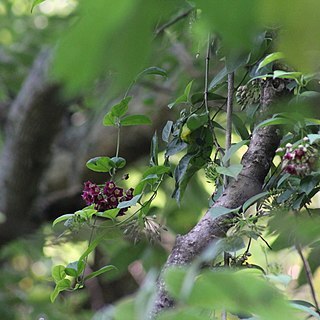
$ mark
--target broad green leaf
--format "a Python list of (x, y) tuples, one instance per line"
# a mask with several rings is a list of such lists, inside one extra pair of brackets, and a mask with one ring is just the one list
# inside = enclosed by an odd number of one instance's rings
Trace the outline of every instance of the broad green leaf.
[(117, 208), (122, 209), (122, 208), (126, 208), (131, 206), (135, 206), (139, 201), (141, 197), (141, 194), (139, 194), (135, 196), (130, 200), (128, 201), (123, 201), (118, 204)]
[(171, 172), (170, 171), (170, 167), (162, 165), (158, 165), (160, 166), (154, 166), (150, 167), (144, 171), (143, 176), (143, 178), (147, 178), (146, 177), (153, 174), (160, 175)]
[(250, 135), (244, 123), (241, 118), (236, 115), (237, 114), (232, 114), (232, 122), (234, 126), (235, 131), (240, 135), (241, 139), (245, 140), (249, 139)]
[[(265, 280), (261, 278), (260, 274), (251, 269), (246, 269), (238, 272), (218, 271), (205, 271), (201, 273), (193, 279), (193, 285), (189, 295), (185, 297), (186, 304), (191, 306), (211, 309), (228, 309), (235, 313), (255, 314), (262, 320), (297, 320), (290, 305), (282, 294), (278, 290)], [(178, 300), (181, 296), (181, 291), (186, 277), (188, 273), (185, 269), (179, 268), (168, 268), (164, 275), (166, 287), (171, 295)]]
[(116, 117), (115, 117), (110, 113), (112, 112), (108, 112), (104, 117), (103, 121), (103, 125), (106, 126), (116, 126)]
[(99, 276), (99, 275), (112, 270), (116, 270), (117, 268), (115, 266), (111, 265), (108, 265), (103, 267), (98, 270), (91, 273), (84, 278), (85, 281), (94, 277)]
[(310, 144), (312, 144), (317, 141), (320, 140), (320, 134), (308, 134), (307, 137), (309, 138)]
[(257, 70), (259, 70), (265, 66), (277, 60), (284, 59), (285, 57), (283, 53), (281, 52), (275, 52), (268, 55), (260, 62)]
[(123, 116), (127, 113), (128, 109), (128, 105), (131, 99), (131, 97), (127, 97), (123, 99), (122, 98), (121, 102), (115, 105), (111, 108), (110, 112), (113, 117), (117, 117), (119, 118)]
[(173, 121), (168, 120), (162, 131), (162, 139), (163, 141), (168, 143), (170, 137), (173, 124)]
[(54, 291), (51, 293), (50, 298), (51, 302), (54, 302), (58, 295), (61, 291), (67, 290), (71, 288), (71, 281), (68, 279), (63, 279), (56, 283), (56, 285)]
[(214, 219), (220, 216), (233, 212), (237, 212), (240, 208), (241, 207), (235, 208), (217, 207), (213, 207), (208, 210), (210, 211), (208, 211), (212, 218), (214, 218)]
[[(192, 95), (190, 99), (192, 104), (195, 104), (204, 101), (204, 94), (203, 92), (199, 92)], [(215, 93), (209, 92), (208, 93), (208, 97), (207, 97), (209, 101), (216, 100), (223, 100), (227, 99), (225, 97)]]
[(259, 200), (263, 198), (269, 194), (269, 192), (263, 192), (261, 193), (260, 193), (252, 197), (245, 202), (242, 207), (243, 208), (243, 212), (244, 212), (252, 205)]
[(140, 125), (148, 125), (152, 124), (150, 118), (144, 115), (130, 115), (121, 119), (120, 122), (121, 126), (125, 126)]
[(310, 123), (308, 124), (315, 125), (320, 125), (320, 120), (315, 118), (306, 118), (304, 119), (307, 124)]
[(53, 221), (52, 226), (53, 227), (58, 223), (69, 219), (70, 218), (74, 217), (74, 214), (65, 214), (57, 218)]
[(41, 3), (47, 0), (34, 0), (32, 4), (31, 11), (32, 14), (34, 8)]
[(108, 73), (116, 74), (115, 81), (109, 91), (128, 85), (145, 66), (151, 51), (154, 26), (158, 23), (160, 11), (163, 21), (166, 21), (172, 13), (175, 6), (168, 2), (151, 2), (124, 0), (116, 4), (110, 0), (97, 0), (86, 2), (80, 2), (76, 13), (79, 18), (67, 28), (59, 41), (54, 60), (54, 74), (58, 80), (66, 82), (68, 92), (78, 94), (80, 90), (91, 90), (94, 80)]
[(109, 172), (113, 167), (113, 165), (110, 158), (108, 157), (97, 157), (90, 159), (86, 164), (86, 166), (91, 170), (97, 172)]
[[(68, 264), (65, 269), (66, 274), (70, 276), (75, 277), (75, 278), (79, 276), (78, 263), (78, 261), (74, 261), (74, 262)], [(80, 272), (81, 274), (81, 271)]]
[(220, 125), (220, 124), (215, 121), (211, 120), (211, 123), (213, 127), (220, 129), (225, 131), (225, 128)]
[(65, 278), (66, 277), (65, 266), (61, 265), (57, 265), (52, 268), (52, 276), (54, 280), (56, 283)]
[(227, 76), (228, 72), (226, 67), (224, 67), (213, 79), (210, 83), (208, 89), (211, 90), (214, 88), (223, 81), (226, 76)]
[(168, 77), (166, 70), (163, 69), (158, 67), (152, 66), (154, 67), (150, 67), (144, 70), (138, 74), (137, 79), (143, 77), (145, 75), (159, 75), (166, 78)]
[(120, 210), (121, 209), (115, 208), (114, 209), (110, 209), (103, 212), (97, 212), (96, 215), (100, 217), (112, 219), (112, 220), (115, 219), (118, 214)]
[(247, 140), (243, 140), (237, 143), (232, 145), (227, 151), (223, 157), (222, 160), (222, 161), (225, 165), (229, 159), (230, 159), (233, 154), (243, 146), (248, 144), (251, 141)]
[(159, 176), (156, 174), (150, 174), (139, 182), (136, 186), (134, 190), (134, 193), (135, 195), (140, 194), (142, 193), (146, 185), (150, 184), (151, 186), (159, 180)]
[(318, 319), (320, 319), (320, 315), (314, 310), (307, 306), (296, 302), (293, 302), (291, 303), (292, 307), (296, 309), (304, 312), (308, 314), (313, 318)]
[(257, 125), (255, 129), (271, 125), (291, 125), (293, 124), (292, 120), (286, 118), (274, 117), (275, 118), (268, 119), (264, 121), (263, 121), (258, 125)]
[(180, 96), (172, 103), (168, 104), (168, 108), (170, 109), (174, 107), (176, 105), (182, 103), (187, 103), (188, 101), (188, 97), (184, 94)]
[(186, 149), (188, 145), (187, 143), (183, 141), (178, 138), (174, 138), (169, 142), (167, 147), (166, 150), (165, 156), (166, 158), (176, 154)]
[(208, 115), (205, 113), (201, 114), (192, 114), (192, 115), (188, 117), (186, 124), (188, 128), (192, 131), (193, 131), (199, 128), (208, 122)]
[(223, 251), (233, 254), (237, 251), (241, 250), (246, 247), (246, 246), (242, 237), (235, 235), (231, 236), (229, 236), (223, 239), (223, 241), (222, 245)]
[(187, 99), (188, 102), (190, 99), (190, 93), (193, 82), (193, 80), (191, 80), (186, 87), (184, 91), (184, 94)]
[(250, 58), (250, 55), (247, 53), (239, 53), (229, 52), (225, 58), (226, 62), (226, 68), (228, 73), (231, 73), (237, 70), (238, 68), (247, 64)]
[(115, 168), (119, 169), (124, 167), (126, 164), (126, 160), (124, 158), (120, 157), (112, 157), (110, 160), (110, 165), (111, 165)]
[(237, 179), (237, 177), (241, 171), (243, 167), (243, 165), (241, 164), (234, 164), (236, 165), (231, 165), (228, 167), (222, 167), (220, 166), (216, 167), (216, 171), (221, 174), (232, 177), (233, 178)]
[(288, 72), (280, 70), (275, 70), (273, 73), (273, 78), (290, 79), (298, 80), (302, 75), (302, 73), (300, 72)]

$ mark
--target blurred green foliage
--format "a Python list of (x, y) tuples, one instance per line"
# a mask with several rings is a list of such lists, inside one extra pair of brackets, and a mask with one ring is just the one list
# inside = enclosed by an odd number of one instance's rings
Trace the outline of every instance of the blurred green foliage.
[[(176, 56), (167, 51), (175, 41), (186, 47), (186, 51), (192, 53), (193, 64), (199, 75), (193, 85), (194, 92), (203, 93), (204, 49), (209, 31), (222, 38), (222, 46), (216, 49), (214, 60), (214, 72), (211, 76), (212, 89), (220, 95), (213, 98), (217, 101), (226, 94), (225, 78), (228, 72), (237, 70), (236, 81), (240, 81), (246, 71), (246, 62), (255, 62), (263, 52), (280, 50), (296, 70), (314, 72), (319, 66), (320, 41), (318, 35), (320, 20), (320, 5), (318, 1), (263, 1), (251, 0), (235, 1), (194, 1), (195, 11), (186, 19), (167, 29), (165, 35), (156, 36), (156, 29), (190, 7), (190, 3), (183, 1), (137, 1), (123, 0), (117, 3), (107, 0), (83, 1), (78, 4), (72, 1), (47, 0), (34, 8), (31, 15), (32, 0), (8, 0), (0, 3), (0, 101), (9, 101), (15, 97), (37, 53), (46, 47), (54, 47), (55, 51), (52, 74), (54, 78), (65, 83), (66, 93), (74, 95), (85, 94), (90, 95), (90, 91), (95, 90), (99, 81), (107, 79), (107, 88), (102, 85), (102, 96), (114, 94), (113, 90), (125, 92), (130, 83), (143, 68), (160, 63), (160, 67), (167, 69), (169, 77), (178, 74), (173, 101), (179, 96), (190, 79), (176, 70), (181, 67)], [(0, 307), (3, 319), (37, 319), (41, 317), (49, 319), (90, 319), (93, 313), (89, 310), (87, 294), (84, 290), (65, 295), (53, 305), (48, 302), (52, 284), (49, 271), (58, 258), (53, 254), (43, 253), (44, 242), (51, 238), (45, 230), (40, 230), (38, 235), (31, 239), (14, 242), (2, 249), (0, 286), (5, 289), (0, 294)], [(171, 292), (183, 301), (181, 308), (167, 313), (162, 319), (202, 319), (213, 315), (208, 310), (214, 303), (231, 304), (237, 312), (249, 311), (246, 307), (239, 310), (234, 293), (243, 298), (243, 304), (266, 319), (272, 310), (272, 319), (294, 319), (288, 314), (287, 303), (283, 296), (261, 280), (247, 275), (240, 277), (236, 274), (201, 273), (193, 289), (192, 284), (184, 284), (185, 271), (175, 270), (167, 274)], [(118, 270), (104, 276), (101, 281), (109, 288), (124, 278), (128, 275), (128, 266), (138, 261), (144, 272), (160, 269), (167, 257), (167, 250), (159, 245), (153, 247), (144, 241), (133, 247), (131, 242), (120, 238), (118, 234), (110, 234), (100, 248), (103, 262), (115, 265)], [(204, 190), (203, 171), (188, 186), (180, 207), (171, 199), (172, 185), (167, 179), (160, 193), (162, 206), (152, 208), (156, 212), (163, 212), (165, 223), (173, 233), (185, 233), (195, 225), (208, 205), (211, 193)], [(152, 300), (155, 277), (151, 277), (137, 294), (137, 300), (125, 300), (116, 307), (114, 319), (131, 319), (135, 311), (139, 320), (144, 311), (143, 307)], [(295, 244), (289, 236), (296, 227), (295, 217), (283, 215), (280, 219), (275, 218), (270, 223), (270, 230), (279, 235), (274, 244), (275, 249), (285, 249)], [(313, 220), (299, 224), (305, 228), (296, 230), (306, 245), (318, 238), (318, 229)], [(117, 295), (106, 294), (108, 302), (113, 303), (125, 293), (134, 292), (138, 285), (129, 275), (128, 286)], [(310, 263), (314, 273), (319, 266), (317, 246), (310, 251)], [(275, 42), (271, 46), (263, 35), (266, 29), (273, 31), (280, 29)], [(189, 286), (191, 294), (190, 298), (179, 294), (182, 285)], [(264, 305), (265, 299), (275, 301), (274, 311)], [(221, 59), (227, 59), (227, 68), (222, 70), (219, 77), (215, 77), (223, 63)], [(75, 243), (86, 239), (87, 233), (75, 236)], [(235, 290), (220, 294), (229, 286)], [(173, 110), (174, 117), (178, 117), (179, 110)], [(220, 297), (221, 301), (211, 300), (210, 297)], [(110, 309), (100, 319), (113, 319), (106, 316)], [(238, 121), (240, 131), (246, 127)], [(300, 276), (300, 285), (307, 280)], [(196, 53), (200, 53), (201, 59), (196, 60)], [(59, 250), (66, 250), (62, 243)], [(223, 137), (223, 130), (217, 138)], [(244, 137), (249, 134), (242, 130)], [(187, 301), (191, 306), (183, 305)]]

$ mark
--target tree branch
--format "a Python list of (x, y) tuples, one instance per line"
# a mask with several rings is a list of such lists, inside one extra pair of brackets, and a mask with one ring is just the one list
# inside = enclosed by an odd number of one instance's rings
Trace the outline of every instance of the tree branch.
[[(264, 180), (269, 170), (277, 147), (280, 141), (276, 126), (270, 126), (257, 129), (254, 132), (248, 149), (241, 161), (243, 168), (237, 180), (230, 183), (219, 199), (214, 203), (213, 207), (219, 207), (236, 208), (242, 205), (247, 200), (261, 191)], [(163, 278), (163, 272), (171, 266), (180, 266), (190, 264), (208, 245), (224, 236), (228, 228), (226, 221), (233, 217), (231, 214), (213, 219), (208, 211), (206, 214), (192, 230), (187, 234), (183, 236), (177, 236), (176, 243), (163, 269), (158, 282), (158, 292), (153, 311), (152, 318), (164, 309), (174, 306), (174, 300), (168, 295)], [(262, 110), (266, 110), (273, 101), (284, 94), (285, 87), (273, 86), (273, 81), (267, 80), (264, 84), (261, 97)]]
[(8, 115), (7, 124), (5, 132), (6, 138), (0, 161), (1, 166), (0, 177), (0, 212), (5, 215), (5, 222), (0, 225), (0, 244), (15, 238), (26, 232), (31, 232), (37, 224), (33, 219), (30, 209), (34, 200), (39, 192), (39, 186), (44, 171), (50, 158), (50, 150), (52, 142), (58, 131), (60, 122), (67, 105), (59, 97), (59, 86), (48, 80), (49, 52), (41, 53), (35, 62), (30, 73), (18, 95), (11, 107)]

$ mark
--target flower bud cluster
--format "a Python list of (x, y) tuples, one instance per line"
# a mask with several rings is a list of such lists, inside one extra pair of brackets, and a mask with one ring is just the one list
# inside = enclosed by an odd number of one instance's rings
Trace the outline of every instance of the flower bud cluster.
[(309, 141), (308, 137), (303, 137), (303, 143), (294, 148), (292, 144), (288, 143), (286, 144), (285, 148), (281, 148), (277, 149), (276, 153), (285, 152), (282, 158), (282, 169), (283, 171), (292, 175), (303, 176), (309, 175), (313, 168), (314, 169), (317, 157), (316, 150), (308, 143)]
[[(95, 204), (94, 208), (99, 211), (104, 211), (110, 209), (116, 208), (120, 202), (127, 201), (131, 200), (133, 198), (133, 194), (134, 188), (127, 189), (129, 190), (124, 191), (124, 189), (118, 186), (112, 181), (107, 181), (102, 189), (97, 184), (90, 182), (92, 181), (88, 181), (84, 183), (84, 188), (82, 193), (82, 197), (86, 202), (87, 205)], [(129, 208), (124, 208), (119, 211), (119, 215), (123, 215)]]
[(260, 84), (258, 79), (257, 79), (250, 81), (247, 85), (239, 86), (239, 87), (236, 92), (236, 97), (237, 101), (241, 106), (241, 110), (242, 110), (248, 105), (256, 104), (259, 103), (260, 99)]

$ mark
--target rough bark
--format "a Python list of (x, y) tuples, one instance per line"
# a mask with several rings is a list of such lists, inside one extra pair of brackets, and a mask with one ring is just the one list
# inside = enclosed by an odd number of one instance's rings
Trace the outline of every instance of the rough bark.
[(5, 134), (5, 142), (0, 161), (0, 211), (4, 216), (4, 222), (0, 224), (0, 240), (1, 244), (18, 237), (26, 232), (31, 232), (37, 224), (33, 219), (30, 209), (39, 191), (39, 185), (45, 169), (49, 161), (51, 145), (58, 131), (62, 117), (67, 105), (59, 96), (60, 86), (48, 80), (49, 52), (43, 52), (36, 60), (16, 99), (12, 102), (6, 123)]
[[(280, 140), (279, 132), (275, 125), (257, 129), (253, 132), (249, 147), (241, 161), (243, 168), (237, 179), (230, 183), (219, 199), (214, 203), (213, 207), (219, 207), (236, 208), (242, 205), (251, 197), (261, 192), (265, 178), (270, 168), (275, 151), (279, 144)], [(227, 218), (229, 222), (232, 215), (220, 216), (214, 220), (208, 212), (191, 231), (185, 235), (177, 237), (175, 245), (162, 271), (162, 274), (168, 267), (176, 265), (180, 266), (190, 264), (208, 245), (224, 236), (230, 224), (226, 224)], [(285, 85), (272, 81), (266, 81), (263, 86), (261, 98), (261, 114), (265, 114), (266, 111), (275, 99), (285, 93)], [(158, 281), (158, 292), (153, 311), (152, 318), (163, 310), (174, 306), (174, 300), (171, 298), (166, 290), (164, 281), (161, 275)]]

